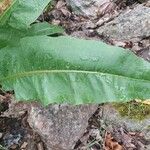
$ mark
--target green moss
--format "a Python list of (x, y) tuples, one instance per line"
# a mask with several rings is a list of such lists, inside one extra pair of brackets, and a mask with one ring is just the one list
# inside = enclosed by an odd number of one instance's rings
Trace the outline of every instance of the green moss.
[(112, 105), (119, 111), (119, 112), (122, 117), (128, 116), (130, 119), (141, 120), (142, 120), (150, 116), (150, 106), (145, 104), (134, 102), (130, 102), (126, 103), (116, 103)]

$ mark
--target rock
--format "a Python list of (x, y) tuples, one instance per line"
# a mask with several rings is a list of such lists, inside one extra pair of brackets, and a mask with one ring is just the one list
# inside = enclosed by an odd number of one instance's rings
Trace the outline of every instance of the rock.
[[(141, 120), (135, 119), (133, 119), (127, 116), (122, 116), (116, 107), (112, 104), (107, 104), (103, 106), (102, 107), (103, 111), (103, 115), (102, 120), (104, 120), (105, 123), (120, 128), (120, 127), (124, 128), (128, 131), (133, 132), (140, 131), (140, 132), (142, 131), (146, 137), (146, 135), (149, 135), (149, 140), (150, 138), (150, 116), (147, 117)], [(136, 108), (132, 108), (130, 109), (134, 109)]]
[(110, 1), (112, 0), (66, 0), (67, 5), (69, 5), (72, 9), (75, 14), (80, 15), (91, 17), (92, 15), (92, 17), (96, 17), (96, 16), (100, 14), (98, 13), (106, 13), (110, 11), (110, 10), (114, 8), (114, 5), (112, 4), (115, 4)]
[(29, 143), (25, 142), (21, 145), (20, 149), (21, 147), (21, 150), (23, 149), (27, 149), (26, 148), (28, 144)]
[(105, 37), (109, 37), (110, 39), (126, 41), (136, 41), (150, 36), (150, 8), (142, 5), (137, 5), (134, 9), (130, 9), (126, 10), (122, 13), (116, 18), (110, 22), (99, 28), (97, 31), (99, 35), (103, 35)]
[(40, 141), (37, 145), (37, 149), (40, 150), (44, 150), (44, 144), (41, 142)]
[(97, 109), (97, 105), (89, 105), (73, 106), (64, 104), (62, 105), (51, 105), (46, 108), (43, 108), (39, 106), (31, 106), (31, 110), (29, 112), (29, 116), (28, 121), (30, 126), (43, 138), (42, 140), (47, 144), (47, 148), (50, 150), (69, 150), (73, 148), (80, 137), (81, 137), (85, 130), (88, 124), (88, 120), (91, 116), (96, 110)]
[[(122, 105), (120, 104), (106, 104), (100, 107), (103, 115), (104, 116), (100, 119), (104, 121), (107, 126), (106, 125), (105, 129), (107, 132), (112, 134), (114, 138), (118, 143), (122, 143), (123, 147), (124, 147), (127, 149), (134, 150), (132, 149), (145, 150), (149, 150), (150, 148), (150, 109), (148, 105), (146, 105), (147, 109), (143, 109), (144, 107), (140, 104), (139, 103), (138, 107), (136, 103), (133, 103), (135, 106), (131, 105), (132, 103), (128, 104), (129, 105), (122, 103)], [(138, 120), (137, 117), (137, 113), (139, 118), (141, 114), (143, 118), (143, 116), (145, 117), (141, 120)], [(121, 114), (122, 110), (125, 114), (126, 111), (126, 115), (125, 116)], [(125, 108), (124, 110), (124, 106), (126, 106)], [(128, 110), (127, 108), (128, 106)]]

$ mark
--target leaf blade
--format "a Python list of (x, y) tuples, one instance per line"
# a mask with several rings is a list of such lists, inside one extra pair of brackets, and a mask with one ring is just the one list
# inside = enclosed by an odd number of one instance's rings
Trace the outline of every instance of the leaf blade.
[(29, 28), (28, 35), (29, 36), (38, 36), (41, 35), (39, 36), (44, 35), (49, 35), (58, 34), (62, 34), (64, 31), (62, 27), (55, 25), (50, 24), (46, 22), (41, 22), (43, 23), (36, 23), (30, 26), (32, 27)]
[(47, 5), (51, 0), (33, 0), (13, 0), (12, 4), (9, 7), (0, 18), (1, 25), (8, 24), (14, 28), (19, 29), (25, 29), (29, 28), (30, 24), (34, 22), (39, 16)]
[[(17, 5), (18, 1), (19, 0), (10, 0), (7, 2), (6, 0), (2, 0), (4, 1), (0, 3), (6, 5), (5, 7), (6, 7), (6, 11), (5, 9), (3, 13), (3, 10), (2, 13), (0, 15), (0, 26), (1, 26), (5, 25), (11, 15), (11, 14), (13, 10), (13, 8), (14, 10)], [(6, 1), (6, 4), (5, 3)]]
[[(10, 60), (7, 66), (3, 66), (5, 60), (0, 56), (0, 70), (2, 70), (0, 76), (0, 81), (5, 88), (15, 89), (17, 99), (23, 100), (31, 100), (36, 99), (40, 101), (45, 105), (56, 102), (56, 103), (60, 103), (64, 102), (76, 104), (89, 103), (98, 103), (114, 101), (127, 101), (135, 98), (142, 99), (146, 99), (150, 97), (150, 79), (149, 75), (150, 71), (150, 67), (149, 63), (135, 56), (130, 52), (121, 48), (109, 46), (100, 42), (82, 40), (66, 37), (61, 37), (53, 38), (45, 36), (40, 36), (36, 37), (29, 37), (21, 39), (20, 49), (14, 47), (13, 49), (6, 48), (0, 51), (2, 55), (9, 54), (8, 59)], [(14, 76), (20, 73), (22, 76)], [(8, 79), (10, 76), (13, 80)], [(99, 60), (94, 59), (99, 57)], [(8, 72), (4, 70), (7, 68)], [(15, 69), (12, 67), (15, 66)]]
[(35, 0), (37, 1), (33, 0), (19, 0), (19, 4), (18, 7), (16, 7), (12, 13), (10, 18), (9, 25), (13, 26), (12, 27), (20, 29), (21, 28), (28, 28), (30, 24), (34, 22), (39, 16), (47, 5), (51, 0)]
[[(38, 100), (45, 105), (52, 103), (68, 103), (75, 104), (96, 103), (113, 102), (117, 100), (119, 102), (132, 100), (136, 97), (142, 99), (147, 99), (150, 95), (149, 93), (150, 89), (149, 85), (150, 83), (144, 80), (137, 80), (129, 78), (119, 77), (114, 75), (98, 73), (94, 74), (90, 73), (70, 72), (57, 72), (49, 73), (45, 71), (42, 71), (38, 74), (33, 75), (17, 78), (15, 81), (15, 85), (13, 88), (16, 92), (17, 99), (24, 100), (34, 100), (34, 99)], [(6, 80), (6, 84), (10, 84), (11, 80)]]
[(31, 36), (37, 36), (46, 35), (63, 34), (64, 32), (64, 31), (62, 27), (54, 25), (52, 25), (46, 22), (41, 22), (43, 23), (36, 23), (30, 26), (30, 28), (26, 30), (19, 30), (11, 27), (7, 25), (3, 26), (0, 27), (0, 48), (2, 48), (9, 45), (13, 45), (18, 44), (21, 38)]

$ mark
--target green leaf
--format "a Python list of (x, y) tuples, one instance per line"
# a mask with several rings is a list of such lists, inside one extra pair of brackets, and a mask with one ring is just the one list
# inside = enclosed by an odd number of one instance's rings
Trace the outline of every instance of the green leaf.
[(10, 0), (8, 4), (7, 3), (8, 2), (5, 0), (3, 0), (1, 3), (5, 4), (4, 3), (6, 1), (6, 4), (5, 3), (6, 7), (7, 7), (5, 11), (1, 13), (3, 14), (0, 14), (0, 26), (2, 26), (6, 24), (10, 17), (13, 10), (14, 10), (18, 3), (18, 0), (11, 0), (13, 1)]
[(0, 27), (0, 48), (10, 45), (17, 45), (15, 44), (19, 42), (21, 37), (25, 36), (26, 32), (17, 30), (17, 29), (12, 28), (9, 26), (4, 26)]
[(61, 34), (64, 32), (63, 28), (59, 26), (53, 25), (46, 22), (41, 22), (43, 23), (37, 23), (32, 25), (28, 31), (28, 36), (32, 36), (45, 35)]
[(74, 104), (93, 103), (98, 103), (118, 101), (128, 101), (136, 98), (139, 99), (146, 99), (150, 98), (150, 64), (142, 59), (137, 57), (129, 51), (118, 47), (113, 47), (98, 41), (94, 41), (82, 40), (63, 36), (54, 38), (46, 36), (38, 36), (34, 37), (25, 37), (20, 40), (19, 46), (10, 47), (6, 47), (0, 50), (0, 82), (6, 90), (14, 90), (17, 100), (37, 100), (46, 105), (52, 103), (62, 103), (62, 102)]
[(4, 25), (6, 22), (6, 20), (8, 24), (14, 28), (21, 29), (28, 28), (30, 25), (32, 23), (37, 19), (42, 12), (43, 10), (51, 0), (19, 0), (13, 0), (13, 2), (10, 6), (0, 18), (1, 25)]
[(2, 48), (9, 45), (13, 45), (11, 46), (18, 44), (18, 42), (19, 42), (21, 38), (29, 36), (33, 36), (46, 35), (61, 34), (65, 31), (62, 29), (63, 28), (55, 25), (52, 25), (46, 22), (41, 22), (43, 23), (36, 23), (30, 26), (30, 28), (23, 30), (21, 30), (15, 29), (9, 26), (4, 26), (0, 27), (0, 48)]

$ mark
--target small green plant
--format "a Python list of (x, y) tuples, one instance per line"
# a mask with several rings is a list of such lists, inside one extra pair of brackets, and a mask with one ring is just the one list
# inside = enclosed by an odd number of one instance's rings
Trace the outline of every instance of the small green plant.
[(0, 84), (7, 90), (15, 90), (15, 95), (17, 100), (22, 100), (31, 101), (36, 100), (41, 102), (42, 104), (47, 105), (51, 103), (68, 103), (75, 104), (92, 103), (115, 102), (128, 101), (134, 99), (146, 99), (150, 98), (150, 64), (142, 59), (137, 57), (129, 51), (118, 47), (110, 46), (102, 42), (89, 40), (78, 39), (67, 36), (51, 36), (54, 34), (63, 34), (63, 29), (59, 27), (51, 25), (45, 22), (41, 23), (33, 23), (35, 21), (50, 1), (51, 0), (11, 0), (11, 4), (7, 6), (3, 12), (1, 12), (0, 21)]
[(125, 103), (113, 104), (115, 107), (119, 112), (122, 117), (126, 117), (126, 116), (130, 118), (131, 119), (139, 120), (140, 121), (149, 117), (150, 117), (150, 106), (146, 104), (138, 103), (140, 102), (136, 102), (132, 101), (134, 102)]

